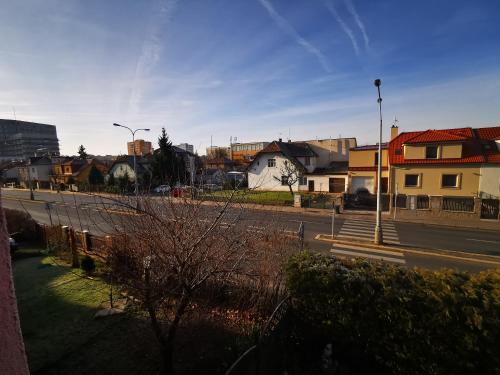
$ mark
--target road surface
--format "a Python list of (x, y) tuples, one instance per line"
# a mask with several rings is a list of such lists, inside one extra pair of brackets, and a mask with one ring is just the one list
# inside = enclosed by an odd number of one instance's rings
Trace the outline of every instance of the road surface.
[[(474, 271), (493, 266), (452, 259), (418, 255), (405, 253), (405, 255), (386, 253), (382, 250), (369, 249), (358, 244), (344, 245), (336, 245), (315, 239), (318, 234), (331, 234), (333, 220), (329, 217), (298, 213), (245, 209), (243, 218), (248, 221), (249, 226), (265, 227), (271, 225), (280, 225), (286, 230), (296, 232), (300, 224), (304, 223), (305, 247), (311, 250), (347, 257), (360, 256), (367, 258), (381, 258), (390, 262), (412, 266), (431, 268), (449, 267)], [(71, 225), (78, 229), (86, 229), (93, 233), (99, 234), (111, 230), (110, 225), (118, 225), (123, 209), (111, 200), (80, 194), (61, 194), (45, 192), (35, 192), (36, 201), (29, 201), (29, 191), (2, 189), (3, 207), (28, 211), (36, 221), (47, 224), (51, 221), (56, 224)], [(425, 225), (426, 224), (385, 221), (383, 225), (384, 239), (387, 243), (417, 247), (435, 250), (448, 250), (468, 253), (500, 256), (500, 223), (498, 231), (493, 231)], [(336, 215), (334, 229), (335, 238), (342, 239), (356, 238), (369, 240), (374, 234), (374, 215), (355, 216), (342, 214)], [(208, 205), (205, 209), (206, 215), (213, 215), (218, 208)], [(242, 211), (236, 207), (231, 210), (231, 215), (241, 215)], [(109, 212), (115, 215), (111, 224)]]

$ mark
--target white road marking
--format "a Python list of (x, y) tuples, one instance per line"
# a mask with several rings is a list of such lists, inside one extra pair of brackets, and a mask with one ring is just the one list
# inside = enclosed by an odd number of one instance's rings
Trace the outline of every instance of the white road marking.
[(373, 254), (363, 253), (350, 251), (337, 249), (333, 248), (330, 253), (337, 254), (338, 254), (342, 256), (349, 256), (353, 257), (366, 258), (380, 260), (396, 263), (403, 264), (407, 262), (403, 259), (395, 258), (391, 257), (387, 257)]

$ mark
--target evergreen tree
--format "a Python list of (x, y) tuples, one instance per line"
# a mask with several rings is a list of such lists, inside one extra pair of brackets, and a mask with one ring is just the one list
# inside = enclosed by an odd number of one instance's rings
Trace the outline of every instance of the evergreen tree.
[(113, 173), (109, 173), (111, 174), (108, 174), (107, 185), (110, 186), (114, 186), (115, 184), (115, 178)]
[(102, 185), (104, 182), (104, 178), (103, 174), (99, 171), (95, 165), (93, 164), (89, 172), (88, 179), (88, 181), (90, 185)]
[(88, 158), (88, 155), (86, 151), (84, 146), (82, 145), (80, 145), (78, 151), (79, 159), (84, 160)]
[(177, 182), (183, 183), (186, 179), (186, 171), (185, 162), (182, 156), (178, 155), (173, 146), (164, 127), (158, 139), (158, 145), (159, 147), (154, 153), (151, 165), (152, 167), (152, 173), (153, 179), (156, 184), (164, 184), (173, 185)]

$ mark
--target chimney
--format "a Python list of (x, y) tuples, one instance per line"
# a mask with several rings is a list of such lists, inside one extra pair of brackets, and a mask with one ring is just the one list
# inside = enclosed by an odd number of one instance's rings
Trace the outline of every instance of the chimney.
[(398, 126), (394, 125), (392, 125), (391, 128), (391, 141), (398, 136), (398, 130), (399, 130)]
[(291, 139), (288, 139), (288, 143), (291, 143)]
[(282, 138), (278, 138), (280, 139), (277, 141), (282, 142)]

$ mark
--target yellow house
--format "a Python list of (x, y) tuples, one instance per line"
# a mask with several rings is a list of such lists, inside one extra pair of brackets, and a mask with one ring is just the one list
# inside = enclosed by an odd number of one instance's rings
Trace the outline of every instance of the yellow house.
[[(349, 193), (353, 194), (362, 189), (367, 189), (370, 193), (375, 194), (377, 190), (378, 145), (367, 145), (351, 148), (349, 154), (349, 170), (348, 174), (349, 180)], [(383, 143), (381, 147), (382, 148), (381, 183), (381, 193), (388, 193), (389, 179), (388, 143)]]

